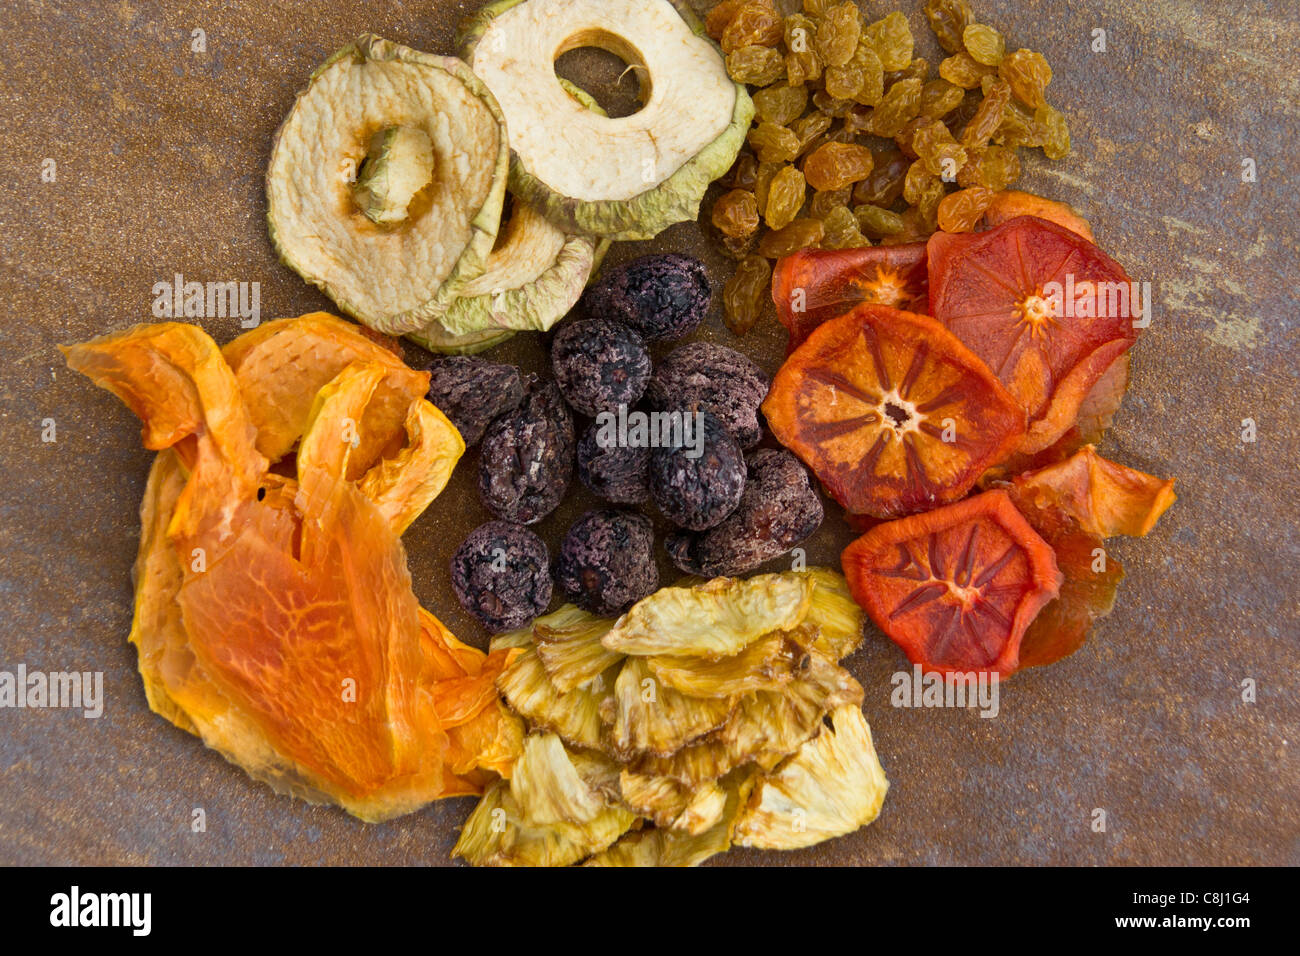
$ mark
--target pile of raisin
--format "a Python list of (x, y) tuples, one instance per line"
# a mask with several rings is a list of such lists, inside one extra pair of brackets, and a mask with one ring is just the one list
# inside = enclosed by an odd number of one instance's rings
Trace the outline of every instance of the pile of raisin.
[(973, 232), (996, 192), (1010, 187), (1021, 175), (1020, 147), (1041, 148), (1049, 159), (1062, 159), (1071, 148), (1066, 118), (1045, 100), (1052, 71), (1043, 55), (1023, 48), (1009, 53), (1004, 37), (994, 28), (976, 21), (968, 0), (925, 0), (924, 13), (947, 56), (932, 73), (929, 61), (914, 57), (914, 42), (906, 16), (898, 11), (869, 23), (853, 0), (802, 0), (802, 11), (782, 17), (773, 0), (722, 0), (706, 16), (707, 33), (721, 44), (731, 78), (754, 87), (755, 120), (747, 144), (724, 179), (709, 216), (724, 252), (739, 263), (724, 291), (725, 324), (740, 336), (754, 326), (765, 305), (772, 261), (805, 248), (839, 249), (923, 241), (936, 231)]

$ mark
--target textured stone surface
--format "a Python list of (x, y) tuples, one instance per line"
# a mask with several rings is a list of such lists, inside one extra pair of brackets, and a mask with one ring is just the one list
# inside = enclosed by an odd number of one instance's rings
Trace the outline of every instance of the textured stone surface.
[[(716, 862), (743, 864), (1019, 863), (1024, 864), (1300, 863), (1297, 747), (1298, 554), (1296, 256), (1300, 250), (1294, 145), (1300, 126), (1300, 31), (1290, 3), (980, 1), (977, 11), (1018, 45), (1044, 50), (1056, 71), (1050, 97), (1071, 116), (1076, 152), (1060, 165), (1029, 160), (1025, 185), (1081, 206), (1107, 250), (1157, 290), (1154, 322), (1136, 349), (1134, 385), (1102, 452), (1141, 469), (1178, 476), (1180, 500), (1148, 539), (1113, 545), (1129, 571), (1116, 608), (1083, 650), (1059, 664), (1018, 675), (1002, 688), (1000, 716), (890, 708), (889, 679), (906, 661), (877, 634), (847, 664), (867, 689), (866, 711), (892, 785), (881, 819), (863, 832), (790, 855), (737, 851)], [(45, 1), (0, 6), (0, 116), (6, 133), (0, 206), (0, 368), (0, 585), (6, 601), (0, 668), (103, 670), (107, 710), (97, 721), (65, 711), (0, 711), (0, 863), (444, 863), (472, 801), (459, 799), (380, 827), (277, 796), (147, 710), (128, 643), (138, 504), (149, 463), (134, 419), (115, 399), (65, 370), (53, 346), (150, 318), (153, 283), (172, 279), (260, 281), (263, 316), (294, 315), (330, 304), (276, 261), (265, 233), (262, 179), (273, 132), (314, 66), (362, 30), (442, 53), (470, 2), (91, 4)], [(483, 647), (487, 638), (451, 596), (447, 555), (472, 527), (490, 518), (475, 496), (476, 453), (468, 455), (443, 500), (405, 536), (419, 598), (464, 638)], [(615, 247), (611, 264), (651, 251), (686, 251), (706, 259), (720, 288), (727, 268), (688, 223), (651, 242)], [(784, 346), (772, 315), (738, 346), (773, 372)], [(832, 514), (808, 547), (809, 561), (833, 563), (852, 534)], [(536, 528), (552, 547), (577, 515), (600, 504), (582, 490)], [(522, 334), (489, 355), (540, 372), (546, 359), (536, 336)], [(733, 345), (716, 308), (698, 337)], [(220, 342), (237, 334), (233, 319), (204, 322)], [(1109, 53), (1089, 53), (1092, 30), (1107, 30)], [(1259, 182), (1241, 184), (1242, 158), (1257, 161)], [(1258, 681), (1258, 703), (1240, 702), (1242, 679)], [(924, 34), (919, 2), (903, 4), (918, 37)], [(1258, 421), (1258, 442), (1240, 442), (1240, 421)], [(39, 441), (43, 418), (57, 420), (57, 443)], [(1108, 811), (1107, 833), (1089, 830), (1094, 807)], [(206, 809), (207, 832), (189, 832), (193, 808)], [(57, 160), (57, 183), (40, 182), (43, 159)], [(207, 53), (190, 52), (192, 30), (206, 30)]]

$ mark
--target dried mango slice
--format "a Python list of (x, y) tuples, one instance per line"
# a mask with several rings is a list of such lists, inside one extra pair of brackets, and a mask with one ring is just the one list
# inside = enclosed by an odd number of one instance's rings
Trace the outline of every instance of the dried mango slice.
[(1133, 322), (1138, 313), (1133, 283), (1121, 266), (1088, 241), (1057, 224), (1033, 217), (1018, 217), (981, 234), (936, 234), (929, 242), (930, 301), (932, 314), (986, 362), (1029, 415), (1029, 427), (1020, 451), (1030, 455), (1054, 445), (1076, 422), (1081, 404), (1114, 362), (1130, 348), (1140, 334)]
[(983, 223), (986, 229), (995, 227), (1012, 219), (1024, 216), (1032, 216), (1055, 223), (1077, 234), (1089, 242), (1096, 243), (1089, 223), (1076, 212), (1070, 205), (1025, 192), (1014, 190), (1005, 190), (996, 193), (984, 214)]
[(939, 324), (927, 317), (880, 306), (864, 306), (822, 325), (782, 366), (762, 407), (775, 436), (810, 466), (832, 495), (851, 512), (889, 518), (931, 508), (962, 498), (988, 468), (1010, 455), (1023, 439), (1024, 413), (979, 358)]
[(634, 605), (601, 640), (609, 651), (635, 655), (695, 656), (713, 659), (736, 655), (753, 642), (774, 631), (792, 629), (804, 618), (810, 604), (814, 582), (805, 574), (766, 574), (744, 579), (718, 578), (700, 586), (663, 588)]
[[(314, 319), (349, 356), (317, 379), (292, 427), (300, 447), (295, 478), (272, 473), (244, 393), (271, 394), (248, 368), (243, 383), (209, 337), (192, 325), (143, 326), (65, 349), (70, 365), (117, 394), (143, 419), (146, 445), (160, 450), (145, 494), (133, 636), (150, 705), (259, 779), (305, 799), (334, 802), (365, 820), (387, 819), (446, 795), (481, 792), (495, 770), (509, 772), (522, 736), (517, 720), (500, 709), (493, 685), (510, 652), (488, 657), (458, 642), (414, 600), (398, 535), (399, 515), (419, 512), (394, 489), (406, 486), (415, 499), (428, 499), (427, 481), (407, 482), (395, 464), (388, 511), (370, 499), (348, 475), (368, 437), (343, 426), (364, 426), (380, 392), (397, 377), (391, 353), (374, 356), (360, 334)], [(452, 430), (447, 448), (426, 447), (427, 460), (459, 457)], [(292, 319), (273, 329), (282, 346), (293, 352)], [(372, 465), (401, 440), (400, 427), (378, 447)], [(422, 399), (420, 389), (394, 418), (400, 424)]]
[(803, 250), (779, 260), (773, 274), (772, 293), (779, 319), (789, 333), (787, 355), (799, 347), (816, 328), (862, 304), (875, 304), (921, 313), (928, 311), (928, 277), (925, 242), (839, 250)]
[(615, 752), (626, 759), (647, 753), (666, 756), (709, 734), (724, 724), (735, 708), (735, 700), (730, 698), (718, 699), (689, 697), (656, 680), (644, 658), (630, 657), (624, 663), (615, 683), (613, 696), (606, 702), (602, 715), (612, 726), (610, 737)]
[(875, 750), (869, 727), (859, 707), (847, 705), (837, 708), (830, 717), (834, 728), (824, 727), (778, 770), (759, 779), (733, 826), (733, 838), (737, 845), (769, 849), (793, 849), (809, 846), (853, 831), (874, 821), (880, 813), (889, 784)]
[(1017, 670), (1021, 639), (1041, 608), (1058, 595), (1061, 579), (1051, 547), (1035, 532), (1004, 491), (994, 490), (930, 513), (881, 524), (850, 545), (841, 557), (853, 595), (885, 634), (927, 671), (960, 673), (988, 671), (1006, 675)]
[(1029, 508), (1055, 508), (1072, 518), (1082, 531), (1103, 538), (1119, 535), (1145, 536), (1175, 501), (1174, 480), (1164, 480), (1111, 461), (1097, 454), (1090, 444), (1062, 463), (1017, 476), (1012, 482), (1011, 495), (1018, 506), (1027, 513)]

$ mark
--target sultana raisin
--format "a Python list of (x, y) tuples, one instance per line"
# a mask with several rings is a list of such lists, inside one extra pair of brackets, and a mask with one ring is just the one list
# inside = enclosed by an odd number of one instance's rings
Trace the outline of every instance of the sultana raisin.
[(716, 41), (721, 41), (726, 29), (744, 4), (745, 0), (723, 0), (710, 10), (706, 17), (705, 22), (706, 31), (710, 37)]
[(854, 212), (861, 229), (865, 233), (879, 237), (895, 235), (903, 231), (904, 225), (902, 218), (896, 213), (878, 206), (869, 204), (863, 204), (855, 207)]
[(1006, 56), (998, 68), (999, 75), (1010, 84), (1013, 95), (1021, 102), (1031, 108), (1036, 109), (1046, 105), (1045, 91), (1052, 78), (1052, 71), (1045, 57), (1041, 54), (1025, 49), (1020, 49)]
[(780, 162), (791, 162), (797, 157), (799, 149), (799, 140), (789, 128), (770, 123), (761, 123), (748, 134), (748, 141), (761, 163)]
[(939, 71), (941, 78), (963, 89), (969, 90), (979, 88), (982, 77), (994, 74), (995, 70), (974, 60), (969, 53), (962, 51), (940, 62)]
[(784, 167), (784, 163), (760, 163), (757, 171), (754, 191), (760, 214), (765, 214), (769, 188), (774, 177)]
[(833, 4), (834, 0), (803, 0), (802, 7), (805, 13), (815, 16), (822, 16)]
[(774, 47), (784, 38), (784, 23), (779, 13), (770, 3), (763, 0), (748, 0), (739, 7), (721, 35), (720, 44), (724, 54), (730, 54), (748, 46)]
[(735, 273), (725, 285), (723, 294), (724, 312), (724, 321), (728, 329), (737, 336), (743, 336), (752, 328), (761, 314), (770, 284), (771, 268), (767, 260), (759, 255), (749, 255), (740, 262)]
[(963, 101), (965, 91), (944, 79), (936, 79), (925, 83), (922, 89), (921, 104), (921, 115), (936, 119), (941, 119), (954, 111)]
[(841, 189), (820, 191), (815, 193), (809, 205), (808, 216), (819, 219), (825, 222), (828, 216), (837, 208), (847, 206), (852, 197), (852, 187), (846, 187)]
[(1034, 120), (1043, 131), (1042, 147), (1047, 158), (1054, 160), (1062, 159), (1069, 154), (1071, 146), (1067, 120), (1061, 112), (1047, 104), (1035, 110)]
[(910, 166), (904, 181), (903, 197), (910, 205), (918, 205), (926, 196), (932, 192), (936, 183), (942, 189), (942, 181), (938, 176), (930, 171), (923, 162), (918, 160)]
[(918, 158), (923, 161), (927, 170), (940, 177), (946, 182), (956, 181), (959, 172), (968, 163), (968, 153), (954, 138), (946, 125), (939, 121), (928, 121), (924, 126), (918, 129), (913, 139), (913, 148)]
[(805, 218), (795, 220), (783, 229), (766, 233), (759, 242), (759, 253), (770, 259), (778, 259), (803, 249), (819, 246), (825, 234), (825, 227), (820, 220)]
[(905, 178), (911, 164), (910, 159), (897, 149), (887, 149), (873, 153), (874, 163), (872, 174), (854, 187), (854, 201), (858, 203), (870, 204), (882, 207), (889, 207), (898, 201), (902, 196)]
[(886, 71), (897, 71), (906, 69), (912, 62), (914, 42), (906, 16), (896, 11), (869, 25), (863, 32), (875, 49)]
[(995, 194), (993, 190), (977, 186), (955, 192), (945, 197), (940, 203), (938, 209), (937, 224), (944, 232), (955, 233), (972, 232), (992, 201)]
[(963, 41), (966, 50), (975, 61), (989, 67), (995, 67), (1000, 64), (1005, 54), (1005, 42), (1002, 36), (996, 29), (984, 24), (971, 24), (963, 31)]
[(778, 230), (782, 229), (797, 217), (806, 200), (806, 189), (805, 174), (793, 166), (786, 166), (776, 173), (769, 187), (764, 217), (767, 224), (771, 229)]
[(964, 50), (963, 34), (966, 27), (971, 23), (973, 15), (967, 0), (926, 0), (924, 12), (941, 47), (950, 55)]
[(726, 56), (726, 68), (731, 79), (737, 82), (758, 86), (766, 86), (772, 84), (785, 77), (786, 71), (784, 56), (778, 51), (770, 47), (758, 45), (747, 45)]
[(849, 111), (843, 118), (842, 129), (856, 138), (858, 135), (869, 132), (871, 124), (872, 109), (860, 105)]
[(913, 138), (918, 130), (933, 121), (926, 117), (918, 116), (909, 121), (899, 133), (895, 135), (894, 140), (899, 149), (910, 158), (915, 159), (919, 157), (913, 146)]
[(907, 67), (900, 71), (894, 71), (885, 75), (886, 84), (890, 85), (901, 80), (915, 78), (925, 82), (929, 76), (929, 62), (923, 58), (913, 59)]
[(809, 100), (809, 93), (802, 87), (778, 84), (755, 92), (752, 97), (758, 121), (772, 123), (779, 126), (788, 126), (795, 120), (802, 116), (807, 108)]
[(736, 160), (731, 169), (721, 183), (729, 188), (753, 191), (756, 179), (758, 164), (757, 160), (753, 153), (748, 150), (742, 150), (738, 155)]
[(861, 232), (858, 220), (852, 210), (841, 204), (822, 220), (826, 231), (821, 247), (828, 249), (837, 249), (860, 248), (871, 244)]
[(986, 95), (975, 115), (962, 131), (961, 144), (968, 147), (981, 147), (986, 145), (1001, 126), (1011, 97), (1010, 85), (1005, 80), (997, 80)]
[(790, 124), (791, 130), (796, 134), (799, 144), (799, 152), (801, 156), (815, 141), (829, 130), (833, 123), (833, 118), (821, 112), (813, 112)]
[(819, 22), (816, 39), (816, 52), (826, 67), (844, 66), (850, 61), (857, 47), (861, 35), (862, 25), (861, 16), (857, 6), (852, 0), (847, 0), (827, 9)]
[(865, 39), (860, 41), (849, 66), (859, 69), (863, 75), (863, 81), (857, 94), (853, 97), (857, 103), (868, 106), (877, 106), (883, 97), (885, 86), (883, 65), (873, 47)]
[(866, 81), (865, 73), (851, 64), (838, 67), (827, 67), (824, 77), (824, 85), (826, 93), (830, 96), (840, 100), (856, 100)]
[(875, 135), (890, 138), (898, 134), (907, 122), (919, 115), (923, 83), (917, 79), (909, 79), (894, 84), (886, 93), (883, 99), (873, 113), (871, 130)]
[(847, 115), (855, 106), (854, 101), (837, 99), (829, 94), (824, 90), (818, 90), (813, 97), (814, 106), (821, 112), (835, 118), (841, 118)]
[(754, 193), (739, 189), (734, 189), (720, 196), (712, 208), (712, 223), (725, 236), (733, 238), (745, 238), (754, 234), (760, 226), (757, 202)]
[(1016, 102), (1011, 102), (1005, 111), (1002, 123), (993, 138), (995, 143), (1010, 147), (1024, 146), (1029, 147), (1043, 146), (1046, 132), (1033, 113)]
[(934, 232), (934, 226), (928, 226), (920, 212), (917, 208), (910, 208), (899, 216), (903, 226), (902, 232), (884, 237), (881, 241), (881, 245), (890, 246), (914, 243), (924, 241)]
[(837, 190), (865, 179), (871, 172), (874, 162), (870, 149), (859, 145), (830, 142), (818, 148), (804, 160), (803, 171), (808, 182), (815, 190)]
[(958, 174), (957, 183), (962, 188), (981, 186), (997, 191), (1006, 189), (1018, 180), (1021, 172), (1020, 160), (1014, 149), (995, 145), (990, 145), (983, 148), (973, 148), (968, 150), (969, 158), (967, 163)]

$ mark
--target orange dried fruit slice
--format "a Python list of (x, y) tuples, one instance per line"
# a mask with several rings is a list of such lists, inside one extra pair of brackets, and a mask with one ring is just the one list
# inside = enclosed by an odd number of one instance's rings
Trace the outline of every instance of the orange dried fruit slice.
[(1139, 333), (1133, 321), (1139, 310), (1138, 291), (1123, 268), (1091, 243), (1059, 225), (1032, 217), (1019, 217), (981, 234), (935, 234), (928, 243), (931, 313), (987, 363), (1029, 415), (1029, 428), (1019, 452), (1029, 456), (1052, 446), (1076, 424), (1081, 406), (1105, 373), (1133, 345)]
[(805, 250), (783, 258), (777, 264), (773, 277), (773, 297), (780, 320), (790, 334), (787, 353), (793, 352), (821, 324), (844, 313), (861, 304), (878, 304), (916, 312), (928, 309), (928, 277), (925, 242), (911, 244), (835, 250)]
[(979, 358), (930, 317), (881, 306), (865, 305), (821, 325), (789, 358), (777, 374), (763, 408), (774, 435), (810, 467), (837, 501), (852, 513), (891, 518), (947, 504), (964, 496), (986, 470), (1008, 456), (1024, 437), (1024, 412)]
[(1006, 676), (1018, 669), (1022, 637), (1041, 609), (1057, 596), (1062, 580), (1052, 548), (1036, 533), (1005, 492), (997, 489), (938, 510), (879, 525), (850, 545), (841, 557), (851, 593), (879, 628), (927, 672), (950, 673), (991, 672)]
[(1088, 241), (1095, 243), (1095, 239), (1088, 221), (1079, 215), (1070, 205), (1025, 192), (1014, 190), (1005, 190), (997, 193), (985, 211), (983, 220), (984, 228), (992, 228), (1019, 216), (1032, 216), (1055, 223), (1079, 235)]

